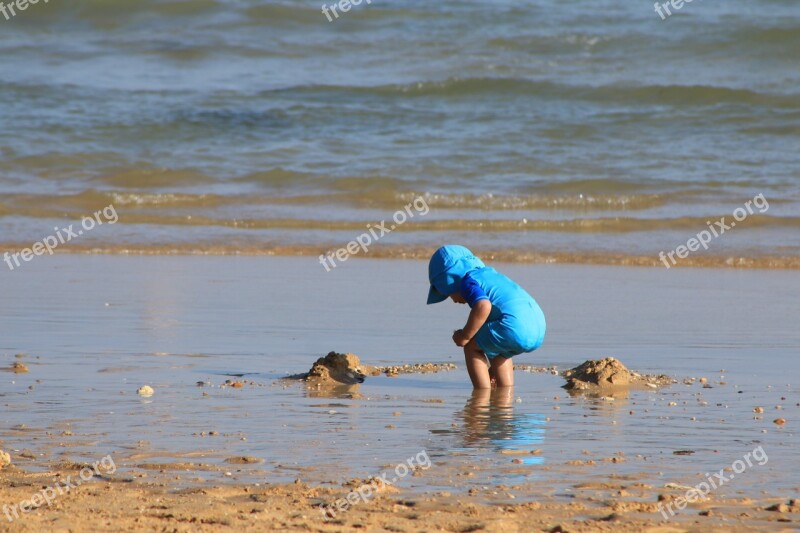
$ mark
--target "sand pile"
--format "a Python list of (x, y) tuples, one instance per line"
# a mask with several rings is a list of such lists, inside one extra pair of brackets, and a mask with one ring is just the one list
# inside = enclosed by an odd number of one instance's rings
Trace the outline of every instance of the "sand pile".
[(621, 388), (634, 386), (656, 388), (671, 383), (672, 379), (667, 376), (651, 376), (643, 375), (630, 371), (619, 361), (611, 356), (600, 360), (589, 360), (578, 366), (565, 372), (564, 376), (568, 382), (563, 387), (570, 390), (588, 390), (604, 388)]
[(377, 373), (374, 367), (369, 367), (361, 364), (360, 359), (355, 354), (349, 353), (342, 354), (331, 351), (328, 355), (317, 360), (307, 374), (299, 376), (309, 382), (327, 384), (342, 384), (349, 385), (363, 383), (367, 375), (376, 375)]
[(363, 383), (367, 376), (378, 376), (382, 374), (392, 377), (402, 374), (421, 374), (452, 370), (457, 368), (455, 364), (449, 363), (425, 363), (378, 367), (363, 364), (355, 354), (349, 353), (339, 353), (332, 351), (324, 357), (317, 360), (308, 373), (290, 376), (286, 379), (294, 379), (303, 380), (313, 384), (330, 385), (353, 385)]
[(28, 367), (22, 363), (17, 361), (8, 367), (0, 368), (0, 371), (3, 371), (17, 373), (28, 373), (29, 371)]

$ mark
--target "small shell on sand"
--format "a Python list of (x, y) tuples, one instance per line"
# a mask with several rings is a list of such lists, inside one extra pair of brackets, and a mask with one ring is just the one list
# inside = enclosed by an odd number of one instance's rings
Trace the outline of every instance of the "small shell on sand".
[(154, 392), (155, 392), (153, 388), (148, 385), (144, 385), (137, 390), (137, 394), (138, 394), (143, 397), (149, 397), (153, 396)]
[(9, 454), (1, 450), (0, 451), (0, 469), (1, 469), (11, 464), (11, 458)]

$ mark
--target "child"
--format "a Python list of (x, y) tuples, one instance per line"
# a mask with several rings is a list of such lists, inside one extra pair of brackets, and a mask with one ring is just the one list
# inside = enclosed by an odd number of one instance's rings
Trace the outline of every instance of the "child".
[(450, 298), (456, 303), (469, 304), (471, 311), (464, 329), (455, 331), (452, 338), (456, 345), (464, 348), (467, 369), (474, 389), (489, 389), (494, 381), (499, 387), (513, 387), (513, 366), (511, 358), (516, 355), (532, 351), (540, 347), (544, 339), (546, 327), (544, 314), (534, 299), (523, 289), (509, 278), (486, 266), (465, 247), (456, 245), (447, 245), (438, 249), (433, 255), (429, 264), (429, 280), (431, 284), (427, 304), (434, 304)]

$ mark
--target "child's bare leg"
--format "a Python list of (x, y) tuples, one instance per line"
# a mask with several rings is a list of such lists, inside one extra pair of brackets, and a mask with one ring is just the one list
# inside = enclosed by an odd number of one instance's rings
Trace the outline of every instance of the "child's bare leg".
[(507, 358), (498, 355), (490, 360), (491, 368), (490, 372), (492, 373), (498, 387), (513, 387), (514, 383), (513, 368), (513, 364), (511, 358)]
[(491, 383), (489, 375), (489, 368), (486, 357), (478, 345), (474, 337), (464, 348), (466, 366), (474, 388), (477, 389), (487, 389), (491, 388)]

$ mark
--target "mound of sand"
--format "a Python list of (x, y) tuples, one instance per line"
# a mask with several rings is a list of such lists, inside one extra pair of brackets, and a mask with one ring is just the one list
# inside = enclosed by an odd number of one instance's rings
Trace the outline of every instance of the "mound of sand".
[(314, 383), (331, 384), (341, 384), (350, 385), (363, 383), (367, 375), (376, 375), (375, 369), (361, 364), (360, 359), (355, 354), (349, 353), (341, 354), (332, 351), (324, 357), (319, 359), (315, 362), (310, 370), (304, 377), (305, 381)]
[(358, 356), (351, 353), (339, 353), (332, 351), (324, 357), (318, 359), (307, 373), (290, 376), (285, 379), (293, 379), (302, 380), (317, 385), (354, 385), (363, 383), (367, 376), (376, 376), (383, 374), (393, 377), (403, 374), (419, 373), (419, 374), (440, 372), (455, 369), (456, 365), (449, 363), (440, 364), (434, 363), (425, 363), (378, 367), (362, 364)]
[(565, 372), (564, 376), (567, 381), (563, 388), (570, 390), (588, 390), (604, 388), (645, 387), (656, 388), (671, 383), (672, 379), (667, 376), (651, 376), (643, 375), (630, 371), (619, 361), (611, 356), (600, 360), (589, 360), (578, 366)]

